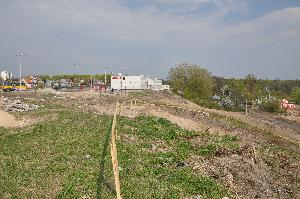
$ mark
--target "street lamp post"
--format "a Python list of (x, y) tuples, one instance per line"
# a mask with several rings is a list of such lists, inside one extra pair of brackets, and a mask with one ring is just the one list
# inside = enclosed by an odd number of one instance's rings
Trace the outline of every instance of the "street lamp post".
[[(77, 68), (82, 67), (82, 64), (73, 64), (74, 68), (74, 75), (76, 75), (76, 68), (79, 67)], [(78, 69), (78, 71), (79, 71), (79, 70)]]
[(107, 83), (107, 73), (108, 67), (103, 68), (105, 69), (105, 83), (104, 81), (106, 87)]
[[(73, 64), (74, 68), (74, 72), (73, 85), (75, 85), (76, 79), (76, 74), (79, 79), (79, 86), (81, 86), (79, 73), (80, 71), (79, 70), (82, 66), (82, 64), (74, 64), (76, 63)], [(77, 72), (76, 69), (76, 68), (78, 68)], [(75, 73), (78, 72), (78, 74)]]
[(108, 68), (107, 65), (104, 69), (105, 74), (105, 78), (104, 82), (105, 86), (105, 94), (107, 90), (107, 72)]
[(22, 77), (22, 57), (24, 56), (28, 56), (26, 54), (20, 53), (21, 54), (17, 54), (15, 55), (19, 57), (19, 74), (20, 84), (19, 84), (21, 87)]

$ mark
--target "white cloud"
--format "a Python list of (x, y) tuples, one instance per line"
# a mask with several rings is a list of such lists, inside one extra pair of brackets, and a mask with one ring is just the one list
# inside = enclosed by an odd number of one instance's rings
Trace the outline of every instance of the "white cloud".
[[(279, 42), (294, 48), (296, 42), (300, 40), (300, 8), (289, 8), (271, 12), (264, 16), (248, 21), (242, 21), (237, 24), (226, 23), (223, 17), (232, 12), (247, 12), (248, 6), (247, 1), (227, 0), (188, 0), (184, 1), (174, 0), (155, 0), (163, 5), (182, 9), (188, 13), (179, 14), (163, 10), (155, 4), (147, 5), (134, 9), (114, 1), (91, 1), (87, 3), (77, 0), (45, 1), (16, 1), (12, 9), (2, 13), (0, 19), (0, 31), (12, 40), (23, 38), (35, 40), (53, 38), (51, 41), (62, 42), (59, 37), (66, 35), (79, 35), (82, 39), (87, 38), (97, 42), (105, 40), (112, 41), (119, 41), (123, 43), (140, 44), (146, 46), (151, 46), (160, 49), (171, 50), (172, 54), (169, 59), (177, 60), (186, 58), (201, 64), (213, 64), (220, 66), (227, 66), (234, 63), (235, 56), (228, 53), (239, 54), (243, 49), (251, 48), (254, 54), (260, 50), (270, 54), (274, 53), (273, 45)], [(200, 16), (192, 12), (205, 4), (214, 4), (214, 12), (206, 12)], [(7, 38), (0, 38), (1, 43), (6, 43)], [(291, 52), (282, 52), (282, 60), (286, 55)], [(246, 52), (243, 56), (248, 56), (250, 52)], [(227, 56), (225, 61), (220, 57)], [(202, 59), (207, 62), (201, 63)], [(289, 51), (288, 47), (284, 48)]]
[[(235, 0), (188, 0), (184, 1), (174, 0), (156, 0), (163, 3), (177, 6), (192, 5), (197, 6), (206, 3), (212, 3), (218, 6), (218, 12), (201, 17), (196, 15), (182, 16), (178, 16), (163, 11), (154, 6), (147, 6), (136, 10), (132, 10), (113, 1), (96, 1), (93, 3), (86, 4), (78, 0), (64, 0), (55, 2), (43, 1), (36, 1), (32, 4), (28, 3), (20, 4), (19, 10), (28, 10), (27, 16), (18, 25), (24, 28), (29, 27), (39, 27), (59, 32), (60, 30), (95, 37), (122, 40), (136, 42), (157, 42), (157, 46), (162, 43), (194, 44), (202, 43), (209, 44), (210, 42), (214, 43), (232, 38), (240, 38), (240, 42), (256, 44), (262, 42), (262, 40), (275, 41), (280, 38), (285, 39), (292, 37), (298, 37), (300, 25), (300, 8), (289, 8), (272, 12), (259, 18), (249, 21), (243, 21), (236, 25), (225, 24), (219, 16), (223, 16), (231, 10), (235, 10), (240, 7), (247, 6), (244, 4), (240, 4)], [(6, 16), (6, 18), (12, 19), (13, 23), (7, 25), (13, 29), (18, 19), (16, 17)], [(2, 24), (6, 20), (4, 17)]]
[(243, 13), (247, 11), (248, 6), (249, 6), (247, 1), (243, 0), (183, 0), (185, 1), (179, 0), (157, 0), (153, 2), (158, 2), (158, 3), (163, 10), (167, 11), (171, 11), (171, 13), (190, 14), (197, 14), (201, 16), (209, 15), (210, 16), (219, 17), (223, 17), (230, 13)]
[(249, 45), (253, 46), (254, 45), (259, 45), (264, 44), (281, 41), (285, 41), (299, 39), (300, 33), (300, 8), (286, 8), (286, 9), (274, 11), (266, 15), (256, 19), (250, 21), (242, 22), (237, 25), (223, 29), (227, 37), (239, 39), (239, 42)]

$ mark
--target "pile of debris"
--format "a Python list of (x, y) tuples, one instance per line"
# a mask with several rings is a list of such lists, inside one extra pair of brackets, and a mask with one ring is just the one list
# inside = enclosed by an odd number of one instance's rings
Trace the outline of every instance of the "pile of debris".
[(6, 97), (2, 97), (0, 101), (0, 106), (2, 106), (3, 110), (6, 112), (21, 112), (35, 110), (39, 108), (39, 105), (32, 104), (32, 105), (27, 104), (22, 102), (23, 101), (16, 99), (18, 100), (10, 100), (10, 99)]

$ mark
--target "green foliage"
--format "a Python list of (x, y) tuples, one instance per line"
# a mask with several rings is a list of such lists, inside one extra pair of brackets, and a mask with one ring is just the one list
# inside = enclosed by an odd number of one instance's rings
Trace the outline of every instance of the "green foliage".
[(203, 156), (213, 156), (217, 154), (218, 153), (222, 153), (226, 151), (229, 152), (234, 152), (238, 150), (239, 148), (238, 144), (237, 143), (238, 140), (236, 136), (224, 135), (226, 136), (219, 136), (213, 135), (213, 136), (209, 134), (203, 134), (206, 135), (206, 143), (202, 144), (196, 146), (196, 150), (195, 148), (197, 154)]
[[(198, 148), (191, 145), (190, 137), (199, 137), (210, 140), (211, 144), (216, 144), (220, 150), (227, 146), (226, 143), (231, 139), (226, 136), (217, 136), (206, 133), (202, 133), (184, 130), (165, 119), (152, 117), (140, 116), (134, 119), (123, 118), (120, 122), (118, 132), (125, 134), (130, 134), (136, 138), (135, 142), (128, 144), (124, 141), (120, 141), (122, 154), (120, 154), (120, 165), (130, 165), (130, 167), (126, 167), (120, 178), (133, 180), (132, 183), (137, 183), (144, 189), (142, 194), (135, 189), (126, 182), (123, 188), (125, 194), (129, 195), (129, 193), (136, 198), (185, 198), (191, 196), (200, 194), (207, 198), (222, 198), (226, 193), (225, 189), (220, 188), (218, 184), (211, 179), (194, 173), (190, 167), (184, 165), (178, 166), (183, 162), (193, 153), (197, 154)], [(159, 148), (159, 146), (164, 148), (163, 152)], [(158, 191), (153, 192), (154, 189)], [(127, 128), (121, 128), (125, 126)], [(157, 146), (158, 148), (152, 146)]]
[[(38, 77), (44, 81), (47, 80), (59, 80), (64, 79), (71, 80), (73, 82), (78, 83), (81, 81), (79, 80), (84, 80), (85, 82), (89, 82), (91, 78), (91, 75), (83, 74), (85, 75), (71, 74), (64, 74), (60, 75), (56, 75), (52, 76), (46, 75), (41, 75)], [(93, 78), (97, 79), (95, 80), (100, 80), (104, 82), (105, 78), (105, 75), (103, 74), (95, 74), (97, 75), (93, 75)], [(110, 83), (111, 75), (109, 74), (107, 74), (107, 81), (108, 85)]]
[(295, 88), (300, 87), (300, 80), (282, 80), (277, 79), (273, 80), (265, 80), (265, 82), (269, 85), (270, 89), (276, 91), (280, 91), (284, 94), (290, 94), (293, 90)]
[(295, 102), (296, 104), (300, 104), (300, 88), (296, 88), (298, 89), (294, 89), (291, 95), (291, 101)]
[(0, 127), (0, 136), (5, 134), (6, 130), (7, 131), (4, 127)]
[(235, 78), (227, 79), (218, 77), (214, 77), (215, 80), (214, 93), (222, 97), (229, 97), (234, 103), (236, 107), (227, 110), (242, 110), (241, 104), (245, 104), (245, 100), (248, 99), (248, 105), (253, 105), (252, 102), (254, 102), (256, 99), (267, 98), (270, 96), (275, 98), (280, 99), (284, 98), (289, 99), (294, 102), (298, 101), (296, 96), (300, 96), (297, 90), (300, 86), (300, 80), (281, 80), (277, 79), (273, 80), (266, 80), (258, 79), (253, 75), (249, 74), (243, 79), (233, 79)]
[(217, 151), (217, 146), (214, 144), (206, 144), (208, 145), (199, 146), (198, 149), (198, 154), (204, 156), (210, 156), (214, 155)]
[(246, 95), (246, 88), (243, 82), (238, 80), (232, 79), (230, 79), (228, 83), (228, 88), (230, 92), (230, 99), (234, 102), (234, 106), (232, 110), (241, 110), (241, 109), (240, 105), (245, 102), (246, 98), (246, 97), (250, 97)]
[(279, 101), (276, 99), (273, 99), (264, 101), (263, 100), (262, 107), (265, 111), (277, 113), (277, 112), (281, 112), (282, 111)]
[[(59, 112), (59, 119), (30, 126), (23, 129), (8, 129), (4, 136), (0, 136), (0, 158), (6, 161), (0, 162), (0, 198), (5, 198), (5, 196), (11, 196), (8, 198), (44, 198), (45, 194), (49, 197), (53, 198), (57, 197), (62, 198), (77, 198), (83, 195), (95, 198), (97, 170), (100, 154), (100, 138), (101, 132), (105, 132), (108, 126), (109, 117), (105, 116), (99, 116), (95, 117), (85, 113), (65, 112)], [(90, 159), (84, 158), (88, 153), (91, 157)]]
[(200, 66), (191, 64), (183, 63), (170, 70), (168, 79), (169, 79), (171, 87), (175, 92), (180, 93), (186, 98), (200, 104), (209, 99), (212, 95), (212, 91), (214, 83), (213, 79), (208, 71)]
[[(59, 114), (57, 119), (24, 128), (12, 129), (6, 129), (0, 128), (0, 160), (0, 189), (0, 198), (42, 198), (46, 196), (50, 198), (96, 198), (97, 182), (102, 151), (106, 133), (110, 127), (111, 117), (104, 115), (94, 115), (89, 113), (66, 111), (53, 111), (47, 114)], [(184, 130), (165, 119), (152, 117), (141, 116), (133, 119), (120, 117), (117, 124), (118, 132), (118, 156), (122, 189), (122, 197), (127, 198), (189, 198), (199, 194), (207, 198), (221, 198), (229, 195), (225, 189), (212, 179), (195, 172), (187, 165), (179, 166), (193, 153), (197, 153), (197, 148), (192, 147), (189, 137), (198, 136), (209, 139), (211, 143), (217, 145), (222, 149), (221, 145), (231, 139), (224, 136), (216, 138), (210, 134)], [(113, 186), (113, 177), (111, 159), (108, 151), (105, 163), (105, 184), (103, 185), (102, 198), (115, 198), (114, 194), (108, 187)], [(165, 151), (153, 149), (153, 145), (164, 147)], [(123, 139), (129, 136), (133, 137), (134, 141)]]
[(246, 76), (243, 81), (244, 87), (244, 88), (243, 92), (244, 100), (247, 99), (248, 101), (248, 105), (253, 105), (252, 102), (253, 101), (258, 98), (258, 97), (263, 96), (268, 94), (264, 87), (260, 87), (259, 83), (257, 79), (253, 74), (250, 74)]
[[(274, 168), (282, 167), (282, 164), (286, 164), (279, 158), (274, 158), (277, 157), (284, 157), (288, 159), (290, 160), (288, 161), (296, 161), (300, 158), (300, 154), (285, 147), (281, 147), (277, 145), (271, 144), (266, 144), (265, 146), (260, 149), (260, 150), (263, 155), (263, 159), (267, 162), (266, 163)], [(297, 181), (296, 182), (297, 184)]]
[(257, 81), (255, 76), (252, 74), (250, 74), (246, 76), (244, 80), (244, 84), (247, 90), (252, 93), (253, 92), (255, 91), (257, 85)]
[(220, 106), (214, 101), (207, 99), (209, 100), (203, 100), (201, 103), (202, 106), (213, 109), (220, 109)]

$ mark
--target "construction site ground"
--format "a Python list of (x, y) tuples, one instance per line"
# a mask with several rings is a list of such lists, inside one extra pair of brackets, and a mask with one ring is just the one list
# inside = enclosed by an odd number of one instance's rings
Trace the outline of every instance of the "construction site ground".
[[(185, 139), (184, 143), (189, 143), (189, 147), (197, 149), (197, 152), (192, 151), (175, 163), (189, 169), (193, 174), (204, 176), (217, 182), (225, 191), (225, 196), (232, 198), (300, 198), (300, 107), (281, 114), (267, 113), (255, 108), (250, 109), (249, 113), (233, 112), (205, 108), (173, 94), (168, 92), (133, 92), (118, 94), (106, 94), (86, 91), (82, 92), (60, 92), (49, 90), (49, 91), (1, 93), (11, 99), (19, 99), (30, 104), (37, 104), (42, 107), (37, 110), (20, 113), (8, 113), (0, 110), (0, 126), (5, 127), (0, 133), (0, 142), (15, 133), (19, 135), (27, 128), (38, 128), (40, 124), (55, 121), (59, 122), (60, 111), (69, 111), (80, 113), (84, 116), (113, 115), (118, 101), (122, 105), (120, 113), (122, 120), (118, 125), (119, 141), (128, 147), (139, 140), (138, 128), (134, 124), (130, 125), (132, 119), (137, 118), (146, 122), (143, 117), (148, 117), (164, 118), (179, 127), (193, 133), (187, 136), (183, 135), (179, 139)], [(23, 193), (32, 196), (35, 192), (40, 197), (51, 198), (60, 194), (63, 185), (55, 186), (57, 180), (55, 176), (49, 176), (51, 182), (48, 193), (43, 194), (38, 192), (38, 185), (21, 187)], [(172, 151), (175, 146), (174, 143), (169, 143), (162, 139), (154, 139), (148, 143), (147, 153), (167, 153)], [(198, 194), (193, 192), (185, 194), (183, 190), (182, 196), (178, 194), (178, 198), (212, 197), (217, 198), (223, 194), (210, 195), (205, 193)], [(4, 154), (0, 154), (0, 178), (5, 172), (5, 161), (17, 155), (13, 153)], [(5, 192), (0, 192), (0, 198), (10, 198), (11, 194), (8, 188)], [(85, 193), (81, 198), (93, 198), (95, 193)], [(165, 167), (175, 167), (170, 163), (162, 162)], [(121, 185), (126, 188), (126, 179), (121, 179)], [(138, 196), (131, 193), (127, 190), (127, 196)], [(121, 160), (121, 167), (125, 169), (128, 165), (123, 165)], [(122, 150), (120, 150), (118, 155), (122, 157)], [(4, 186), (5, 182), (1, 182), (0, 187)], [(36, 143), (36, 147), (44, 143)], [(81, 166), (71, 165), (76, 168)], [(37, 162), (39, 157), (35, 157)], [(206, 132), (208, 136), (204, 136)]]

